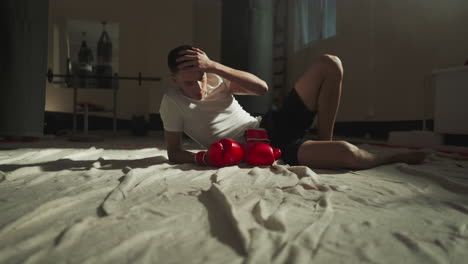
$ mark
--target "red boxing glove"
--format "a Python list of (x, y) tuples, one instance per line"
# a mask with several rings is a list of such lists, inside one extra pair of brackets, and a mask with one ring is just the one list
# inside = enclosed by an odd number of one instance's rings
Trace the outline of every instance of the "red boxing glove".
[(235, 165), (240, 162), (244, 159), (244, 150), (241, 144), (233, 140), (227, 139), (223, 139), (214, 143), (209, 147), (208, 151), (201, 151), (196, 154), (196, 162), (201, 165), (208, 166), (222, 167)]
[(281, 156), (281, 150), (273, 147), (268, 144), (269, 140), (268, 136), (266, 131), (262, 129), (247, 129), (246, 134), (247, 143), (245, 145), (246, 154), (245, 155), (245, 160), (248, 164), (256, 166), (265, 166), (270, 165)]

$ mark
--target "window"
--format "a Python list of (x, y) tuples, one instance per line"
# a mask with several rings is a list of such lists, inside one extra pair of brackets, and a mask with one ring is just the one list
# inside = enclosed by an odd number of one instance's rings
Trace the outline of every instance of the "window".
[(302, 48), (306, 45), (312, 42), (329, 38), (336, 35), (336, 0), (295, 0), (295, 50), (298, 50)]

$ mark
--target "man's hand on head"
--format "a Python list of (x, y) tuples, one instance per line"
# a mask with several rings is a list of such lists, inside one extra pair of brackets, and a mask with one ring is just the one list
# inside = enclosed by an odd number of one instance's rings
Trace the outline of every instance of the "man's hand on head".
[(180, 73), (191, 73), (196, 72), (209, 73), (213, 73), (226, 80), (230, 81), (229, 88), (233, 94), (252, 95), (264, 95), (268, 90), (268, 86), (265, 81), (250, 73), (243, 71), (234, 69), (217, 62), (209, 59), (205, 52), (200, 49), (192, 47), (178, 52), (179, 57), (175, 60)]
[(214, 67), (215, 62), (209, 59), (205, 52), (197, 48), (194, 48), (182, 51), (178, 54), (184, 55), (176, 59), (176, 62), (183, 62), (177, 66), (182, 71), (195, 71), (210, 72)]

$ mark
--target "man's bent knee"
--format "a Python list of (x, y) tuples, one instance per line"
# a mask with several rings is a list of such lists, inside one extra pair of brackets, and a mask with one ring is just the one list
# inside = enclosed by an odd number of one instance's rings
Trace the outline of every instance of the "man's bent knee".
[(343, 74), (343, 68), (341, 60), (336, 56), (328, 54), (325, 54), (320, 57), (320, 61), (321, 61), (325, 68), (327, 73), (332, 74), (338, 77), (338, 78), (342, 78)]

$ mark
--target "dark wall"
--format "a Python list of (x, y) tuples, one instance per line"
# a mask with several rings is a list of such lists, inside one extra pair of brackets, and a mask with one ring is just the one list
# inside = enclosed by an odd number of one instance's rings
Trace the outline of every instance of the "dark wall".
[(271, 104), (271, 96), (273, 69), (273, 5), (274, 1), (270, 0), (224, 0), (222, 8), (221, 60), (221, 62), (228, 66), (253, 73), (268, 83), (270, 90), (266, 95), (260, 97), (256, 96), (236, 96), (240, 104), (249, 112), (253, 114), (265, 113), (269, 108)]
[(1, 29), (1, 57), (0, 103), (0, 136), (42, 136), (45, 99), (45, 74), (47, 66), (48, 15), (48, 0), (3, 0), (0, 5)]
[(248, 65), (249, 45), (249, 0), (240, 0), (236, 1), (224, 0), (222, 6), (222, 31), (221, 38), (221, 62), (226, 65), (240, 70), (248, 71), (249, 69)]

